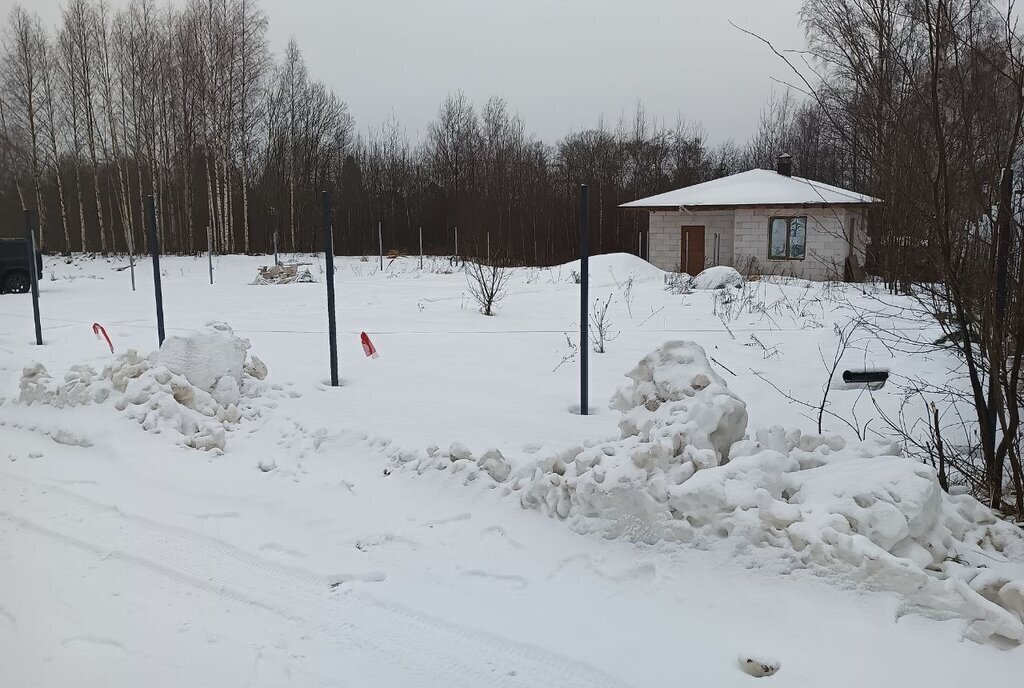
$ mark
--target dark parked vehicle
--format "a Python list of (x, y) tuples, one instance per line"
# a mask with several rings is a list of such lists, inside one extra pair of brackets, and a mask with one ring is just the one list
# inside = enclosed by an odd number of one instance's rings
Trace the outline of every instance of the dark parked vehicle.
[[(27, 243), (27, 239), (0, 239), (0, 293), (27, 293), (31, 287), (31, 277)], [(42, 254), (36, 250), (36, 257), (37, 276), (42, 274)]]

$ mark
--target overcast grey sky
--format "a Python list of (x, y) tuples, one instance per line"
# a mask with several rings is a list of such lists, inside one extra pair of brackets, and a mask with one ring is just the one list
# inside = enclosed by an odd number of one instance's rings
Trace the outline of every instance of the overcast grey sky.
[[(800, 48), (803, 42), (797, 15), (801, 0), (410, 0), (260, 0), (269, 17), (271, 48), (279, 55), (291, 34), (298, 39), (312, 77), (323, 80), (347, 102), (361, 133), (395, 116), (413, 140), (421, 136), (445, 94), (461, 88), (478, 105), (491, 95), (500, 95), (524, 118), (528, 130), (551, 143), (571, 129), (594, 125), (602, 112), (610, 126), (642, 99), (650, 114), (674, 123), (678, 114), (703, 123), (713, 142), (729, 138), (745, 141), (756, 124), (761, 105), (774, 87), (771, 77), (787, 78), (787, 71), (763, 44), (729, 26), (730, 21), (755, 31), (784, 48)], [(40, 13), (50, 28), (57, 22), (64, 0), (23, 0), (23, 5)], [(5, 18), (15, 0), (0, 0), (0, 10)], [(115, 8), (126, 0), (111, 0)]]

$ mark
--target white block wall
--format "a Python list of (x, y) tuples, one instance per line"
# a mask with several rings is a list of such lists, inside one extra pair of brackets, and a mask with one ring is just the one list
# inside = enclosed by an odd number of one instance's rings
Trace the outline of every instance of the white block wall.
[[(765, 274), (779, 274), (813, 280), (831, 280), (843, 278), (845, 260), (849, 252), (849, 244), (845, 234), (846, 212), (843, 208), (796, 208), (764, 208), (736, 209), (735, 214), (735, 243), (733, 263), (738, 269)], [(768, 260), (768, 241), (769, 223), (773, 217), (805, 216), (807, 220), (807, 232), (805, 256), (803, 260)]]
[(705, 226), (705, 267), (714, 265), (715, 247), (715, 233), (719, 233), (719, 264), (731, 265), (733, 252), (734, 210), (726, 211), (685, 212), (677, 211), (656, 211), (651, 213), (649, 229), (650, 235), (650, 262), (661, 269), (671, 271), (680, 271), (681, 249), (681, 226)]
[[(679, 271), (681, 255), (681, 225), (705, 226), (705, 266), (714, 264), (714, 234), (720, 233), (719, 263), (763, 274), (780, 274), (815, 280), (842, 279), (845, 260), (850, 250), (848, 236), (851, 218), (857, 216), (855, 249), (864, 265), (863, 254), (867, 234), (863, 214), (841, 208), (740, 208), (735, 210), (715, 211), (652, 211), (650, 216), (649, 261), (663, 270)], [(801, 260), (768, 260), (768, 230), (771, 217), (803, 216), (807, 217), (807, 237), (805, 258)]]

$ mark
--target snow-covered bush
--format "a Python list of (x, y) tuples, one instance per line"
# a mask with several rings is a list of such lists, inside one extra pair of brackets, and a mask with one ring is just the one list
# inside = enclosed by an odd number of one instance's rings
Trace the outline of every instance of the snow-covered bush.
[(698, 290), (709, 290), (720, 289), (728, 287), (741, 287), (744, 283), (744, 279), (740, 273), (734, 268), (727, 266), (714, 266), (704, 270), (691, 279), (690, 288)]
[(61, 382), (55, 382), (42, 364), (34, 363), (24, 369), (20, 383), (19, 402), (27, 404), (41, 403), (61, 407), (105, 402), (112, 397), (116, 408), (139, 422), (145, 430), (157, 433), (171, 431), (181, 435), (183, 444), (196, 449), (224, 449), (227, 430), (242, 420), (257, 417), (264, 403), (260, 397), (277, 395), (276, 389), (262, 382), (267, 373), (266, 365), (254, 356), (248, 356), (249, 342), (234, 335), (230, 327), (223, 323), (213, 322), (185, 336), (168, 337), (161, 348), (144, 358), (131, 349), (117, 357), (98, 374), (91, 366), (73, 366)]

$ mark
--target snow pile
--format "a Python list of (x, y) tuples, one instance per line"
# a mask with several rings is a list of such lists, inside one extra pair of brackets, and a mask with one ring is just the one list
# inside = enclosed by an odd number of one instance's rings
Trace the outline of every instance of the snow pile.
[(265, 384), (266, 367), (256, 356), (248, 357), (249, 342), (236, 336), (225, 323), (211, 322), (186, 336), (168, 337), (160, 349), (143, 358), (134, 350), (129, 350), (107, 365), (100, 374), (88, 365), (74, 365), (60, 382), (55, 382), (41, 363), (34, 363), (24, 369), (20, 383), (19, 402), (27, 404), (48, 404), (59, 408), (105, 402), (113, 396), (115, 407), (138, 421), (145, 430), (157, 433), (171, 431), (181, 435), (186, 446), (205, 450), (225, 448), (227, 429), (243, 420), (257, 417), (266, 402), (262, 397), (273, 396), (276, 388)]
[(574, 516), (607, 518), (611, 523), (611, 534), (651, 542), (664, 538), (673, 514), (673, 492), (699, 470), (718, 466), (728, 455), (729, 448), (744, 436), (747, 418), (745, 405), (709, 366), (702, 348), (691, 342), (668, 342), (640, 362), (628, 375), (633, 382), (618, 391), (611, 406), (624, 414), (619, 423), (621, 438), (585, 449), (567, 460), (551, 456), (517, 473), (514, 486), (521, 490), (521, 503), (528, 508), (543, 507), (563, 518)]
[(898, 447), (878, 442), (845, 443), (844, 439), (773, 428), (746, 440), (746, 406), (712, 370), (701, 347), (691, 342), (669, 342), (642, 360), (613, 399), (612, 407), (621, 411), (621, 438), (562, 456), (550, 454), (513, 470), (509, 487), (519, 491), (521, 504), (569, 520), (578, 528), (641, 541), (676, 540), (709, 547), (722, 540), (733, 544), (738, 554), (751, 555), (762, 547), (779, 548), (796, 567), (835, 569), (846, 579), (852, 570), (874, 586), (902, 593), (925, 610), (967, 618), (971, 638), (1024, 642), (1024, 535), (971, 497), (946, 495), (930, 467), (898, 456)]
[(704, 270), (690, 280), (690, 288), (700, 290), (710, 290), (721, 289), (727, 287), (740, 287), (744, 284), (744, 279), (740, 273), (734, 268), (727, 266), (714, 266)]
[(715, 469), (699, 472), (675, 491), (673, 505), (683, 526), (676, 532), (685, 539), (705, 546), (722, 537), (738, 543), (737, 550), (764, 545), (784, 549), (797, 566), (838, 569), (844, 577), (852, 568), (873, 586), (902, 593), (926, 611), (962, 616), (969, 621), (968, 635), (976, 640), (1006, 639), (1019, 643), (1024, 641), (1024, 535), (968, 495), (950, 496), (941, 489), (933, 468), (895, 455), (894, 448), (865, 442), (847, 446), (842, 440), (775, 428), (733, 445), (729, 462)]
[(231, 378), (236, 381), (241, 380), (250, 342), (235, 336), (228, 325), (218, 322), (210, 322), (202, 329), (193, 332), (186, 336), (172, 336), (166, 338), (155, 356), (157, 363), (166, 367), (173, 373), (183, 376), (193, 385), (211, 392), (221, 378)]

